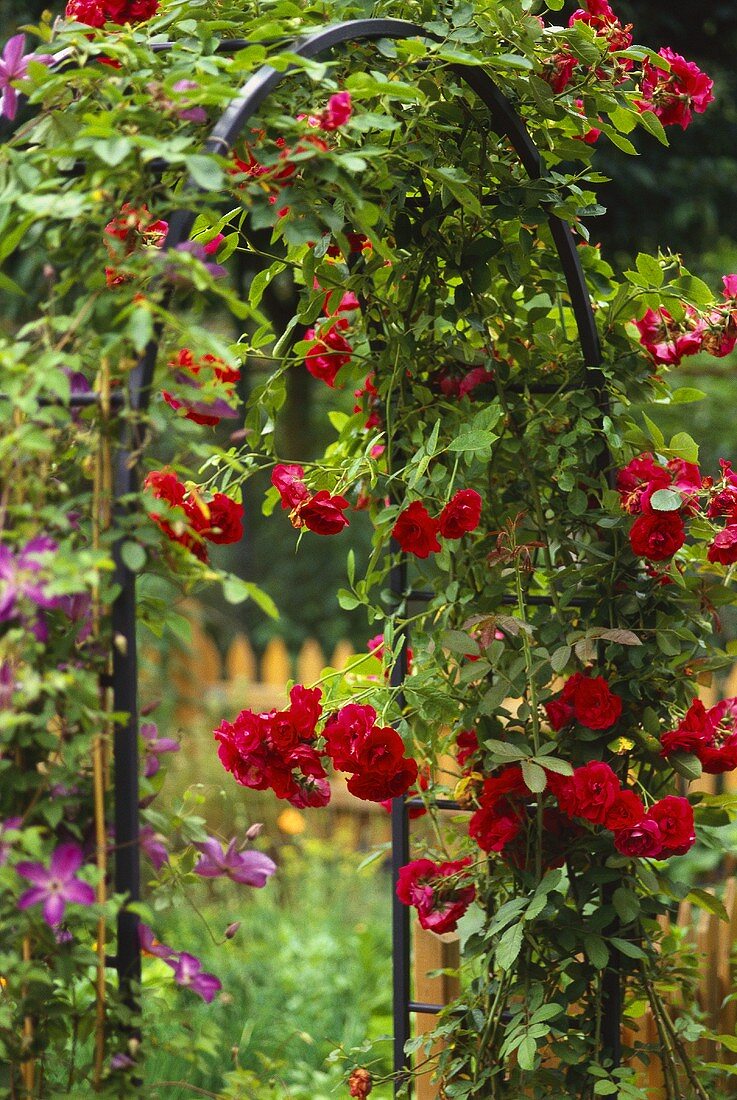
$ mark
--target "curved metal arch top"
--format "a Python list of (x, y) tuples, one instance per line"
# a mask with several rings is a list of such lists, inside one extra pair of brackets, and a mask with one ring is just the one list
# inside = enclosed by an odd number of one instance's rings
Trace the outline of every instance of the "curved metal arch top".
[[(594, 389), (600, 389), (601, 349), (590, 297), (573, 235), (569, 226), (556, 215), (549, 212), (548, 219), (552, 236), (566, 281), (577, 326), (583, 356)], [(474, 91), (489, 112), (492, 131), (508, 139), (530, 178), (542, 178), (543, 172), (541, 157), (521, 117), (487, 72), (475, 66), (452, 63), (449, 68)], [(307, 59), (315, 59), (341, 45), (385, 38), (396, 39), (418, 37), (438, 41), (436, 37), (419, 25), (406, 20), (369, 18), (338, 23), (295, 40), (289, 51)], [(222, 153), (231, 149), (251, 118), (274, 90), (296, 70), (294, 66), (281, 71), (266, 63), (250, 77), (226, 109), (203, 145), (203, 152)], [(131, 376), (131, 401), (135, 409), (144, 411), (148, 404), (156, 362), (158, 341), (155, 337)], [(170, 249), (188, 240), (195, 219), (194, 212), (179, 209), (172, 217), (164, 247)], [(190, 176), (186, 186), (193, 190), (203, 190)], [(235, 39), (230, 45), (240, 47), (244, 44)]]

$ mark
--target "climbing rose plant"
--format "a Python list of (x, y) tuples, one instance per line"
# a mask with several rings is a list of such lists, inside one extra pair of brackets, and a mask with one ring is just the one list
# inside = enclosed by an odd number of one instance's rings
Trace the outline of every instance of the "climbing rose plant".
[[(267, 790), (301, 808), (328, 804), (336, 771), (358, 798), (381, 803), (410, 794), (434, 827), (398, 878), (397, 893), (427, 930), (463, 932), (463, 998), (440, 1016), (437, 1074), (444, 1097), (647, 1096), (630, 1061), (615, 1066), (603, 1026), (620, 983), (628, 1006), (649, 1001), (657, 1023), (669, 1094), (704, 1097), (712, 1068), (695, 1071), (663, 999), (673, 968), (685, 965), (657, 920), (686, 895), (676, 864), (702, 830), (728, 820), (730, 801), (689, 790), (688, 782), (737, 764), (734, 699), (705, 709), (697, 692), (727, 660), (714, 641), (737, 557), (737, 483), (727, 456), (718, 475), (700, 473), (697, 444), (683, 431), (668, 441), (640, 405), (671, 401), (671, 372), (693, 352), (728, 355), (737, 341), (737, 276), (728, 273), (717, 296), (673, 255), (643, 256), (620, 278), (589, 239), (589, 219), (597, 214), (595, 148), (608, 140), (629, 154), (690, 124), (714, 99), (711, 79), (672, 50), (640, 47), (606, 0), (591, 0), (563, 21), (558, 0), (436, 6), (419, 0), (373, 5), (372, 12), (424, 22), (429, 37), (357, 45), (325, 62), (278, 56), (284, 39), (325, 25), (322, 4), (247, 3), (235, 14), (218, 3), (70, 0), (64, 18), (9, 39), (0, 66), (3, 116), (17, 122), (2, 151), (2, 286), (22, 299), (22, 323), (2, 340), (1, 762), (0, 919), (4, 949), (0, 1043), (11, 1089), (135, 1094), (143, 1085), (147, 1030), (176, 985), (209, 1004), (221, 985), (185, 947), (160, 943), (149, 907), (132, 906), (154, 991), (143, 990), (143, 1044), (137, 1005), (118, 995), (107, 961), (115, 916), (128, 900), (110, 893), (109, 866), (116, 854), (105, 781), (113, 726), (108, 689), (114, 551), (141, 579), (140, 628), (177, 630), (175, 600), (216, 579), (233, 603), (249, 598), (274, 615), (266, 594), (218, 567), (218, 546), (237, 543), (249, 526), (241, 485), (259, 472), (272, 478), (264, 506), (276, 539), (345, 539), (346, 526), (371, 525), (374, 545), (366, 562), (349, 553), (341, 606), (365, 614), (372, 639), (342, 675), (328, 669), (318, 685), (293, 685), (288, 707), (260, 714), (248, 708), (218, 724), (212, 746), (236, 787)], [(180, 745), (148, 720), (142, 727), (142, 849), (155, 907), (189, 893), (199, 876), (263, 887), (275, 865), (250, 845), (259, 830), (225, 841), (162, 793), (166, 757)], [(333, 438), (322, 460), (285, 463), (273, 444), (288, 371), (308, 373), (334, 397)], [(582, 361), (574, 313), (546, 217), (549, 211), (570, 224), (594, 300), (604, 362), (594, 371)], [(531, 178), (459, 74), (457, 65), (485, 68), (518, 109), (543, 157), (542, 178)], [(202, 152), (206, 133), (265, 59), (293, 71), (230, 148)], [(140, 487), (113, 518), (111, 490), (121, 428), (141, 431)], [(152, 400), (143, 422), (127, 405), (130, 372), (143, 353), (158, 356)], [(275, 331), (263, 304), (270, 283), (290, 287), (300, 302), (285, 331)], [(349, 1095), (369, 1096), (374, 1074), (346, 1052)], [(240, 377), (256, 358), (272, 365), (240, 407)], [(387, 582), (402, 553), (408, 558), (407, 589), (397, 605)], [(169, 225), (182, 209), (195, 213), (190, 239), (174, 244)], [(216, 308), (236, 319), (239, 337), (231, 342), (207, 323)], [(228, 274), (233, 253), (255, 273), (243, 292)], [(409, 1043), (420, 1065), (433, 1036)], [(339, 0), (330, 18), (350, 18), (357, 9)], [(461, 808), (450, 816), (435, 804), (452, 796)], [(248, 39), (220, 53), (219, 40)], [(402, 689), (391, 666), (409, 672)]]

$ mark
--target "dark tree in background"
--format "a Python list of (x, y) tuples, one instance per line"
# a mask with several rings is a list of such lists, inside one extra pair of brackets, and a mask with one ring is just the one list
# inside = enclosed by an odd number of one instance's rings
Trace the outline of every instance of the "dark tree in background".
[(695, 62), (714, 79), (716, 99), (705, 115), (698, 115), (685, 133), (675, 126), (668, 129), (672, 149), (666, 150), (653, 139), (639, 138), (640, 157), (634, 159), (609, 146), (600, 167), (613, 181), (603, 189), (602, 202), (609, 210), (592, 230), (603, 243), (608, 254), (623, 265), (636, 251), (668, 247), (683, 254), (687, 265), (714, 279), (737, 250), (737, 70), (733, 61), (737, 53), (737, 11), (733, 0), (710, 0), (700, 4), (689, 0), (652, 0), (646, 3), (618, 0), (612, 5), (623, 22), (634, 22), (637, 40), (657, 49), (667, 45)]

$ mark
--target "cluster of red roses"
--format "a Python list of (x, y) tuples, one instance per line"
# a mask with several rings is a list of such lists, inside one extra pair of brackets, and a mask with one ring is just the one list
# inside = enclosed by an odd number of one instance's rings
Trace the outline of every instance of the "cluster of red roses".
[(640, 335), (640, 341), (656, 363), (674, 366), (679, 364), (683, 358), (703, 351), (719, 359), (730, 354), (737, 344), (737, 275), (731, 274), (722, 277), (724, 304), (701, 314), (691, 306), (686, 306), (683, 319), (677, 323), (667, 309), (656, 310), (649, 308), (641, 319), (634, 323)]
[(240, 371), (236, 368), (228, 366), (222, 359), (208, 354), (196, 361), (190, 349), (183, 348), (169, 365), (174, 371), (174, 381), (196, 392), (201, 389), (200, 376), (204, 366), (223, 387), (225, 397), (204, 401), (194, 397), (176, 397), (166, 390), (162, 391), (162, 395), (169, 406), (174, 410), (185, 409), (185, 418), (200, 425), (215, 426), (224, 418), (231, 418), (237, 415), (232, 403), (235, 396), (234, 388), (241, 376)]
[[(728, 460), (720, 459), (721, 475), (716, 484), (711, 477), (703, 478), (697, 465), (681, 459), (671, 459), (662, 465), (652, 453), (642, 453), (617, 473), (617, 483), (622, 509), (637, 517), (629, 533), (630, 544), (635, 554), (652, 562), (668, 561), (684, 544), (686, 537), (684, 518), (697, 514), (710, 520), (726, 517), (726, 525), (715, 533), (707, 552), (708, 561), (716, 564), (729, 565), (737, 562), (737, 476)], [(706, 508), (702, 509), (699, 494), (707, 494)], [(661, 490), (669, 490), (663, 497), (657, 496)]]
[(661, 736), (662, 754), (665, 758), (679, 752), (691, 753), (697, 756), (705, 773), (718, 774), (737, 769), (737, 698), (732, 697), (722, 701), (707, 710), (701, 700), (695, 698), (685, 715), (674, 730), (668, 731)]
[[(105, 242), (110, 257), (114, 260), (129, 256), (139, 247), (161, 249), (168, 231), (168, 221), (155, 219), (144, 203), (139, 209), (128, 203), (124, 203), (118, 215), (105, 225), (104, 232), (110, 240)], [(129, 276), (121, 272), (114, 267), (110, 266), (105, 268), (107, 287), (114, 287), (126, 282)]]
[(133, 25), (152, 18), (157, 12), (159, 7), (159, 0), (68, 0), (65, 10), (65, 17), (95, 28), (101, 28), (108, 22), (121, 25), (128, 24)]
[(352, 314), (360, 308), (358, 300), (353, 292), (347, 292), (341, 296), (336, 306), (332, 306), (331, 298), (335, 296), (334, 291), (327, 291), (323, 308), (327, 319), (323, 324), (307, 329), (304, 335), (305, 341), (315, 341), (305, 357), (305, 365), (309, 373), (332, 388), (339, 370), (350, 362), (354, 349), (343, 334), (352, 326)]
[(311, 494), (304, 482), (304, 468), (297, 464), (277, 464), (272, 472), (271, 481), (280, 494), (283, 509), (291, 509), (289, 516), (292, 525), (298, 529), (304, 527), (320, 535), (331, 535), (340, 533), (349, 522), (343, 513), (349, 505), (347, 498), (332, 495), (326, 490)]
[(394, 728), (378, 726), (376, 711), (368, 705), (348, 704), (329, 716), (320, 735), (316, 727), (323, 715), (320, 688), (310, 689), (297, 685), (290, 691), (290, 706), (285, 710), (258, 714), (243, 710), (232, 723), (223, 721), (215, 731), (220, 761), (241, 785), (257, 790), (272, 789), (277, 796), (300, 808), (326, 805), (331, 797), (326, 768), (329, 760), (336, 769), (350, 774), (347, 789), (359, 799), (377, 802), (404, 795), (418, 777), (417, 761), (404, 755), (404, 743)]
[[(603, 761), (594, 761), (577, 768), (570, 777), (546, 771), (548, 789), (557, 801), (557, 811), (569, 819), (578, 819), (613, 831), (615, 848), (622, 854), (633, 857), (665, 858), (686, 853), (695, 841), (693, 810), (687, 799), (676, 796), (666, 796), (647, 810), (637, 793), (623, 787), (611, 767)], [(534, 797), (526, 786), (520, 766), (513, 765), (503, 769), (499, 774), (485, 780), (479, 799), (479, 808), (471, 817), (469, 833), (483, 851), (504, 853), (506, 857), (519, 859), (514, 844), (531, 818), (530, 803)], [(561, 822), (553, 807), (544, 810), (544, 832), (555, 834), (561, 832)]]
[(454, 931), (458, 922), (476, 896), (475, 886), (468, 882), (466, 870), (472, 863), (470, 857), (458, 860), (436, 863), (428, 859), (415, 860), (400, 869), (396, 890), (397, 897), (406, 905), (416, 907), (421, 927), (439, 934)]
[(432, 517), (423, 503), (415, 501), (399, 514), (391, 533), (402, 551), (423, 559), (442, 549), (437, 536), (454, 540), (476, 529), (480, 521), (482, 505), (482, 498), (476, 490), (464, 489), (456, 492), (437, 518)]
[(144, 488), (150, 490), (156, 499), (168, 504), (168, 511), (166, 515), (150, 511), (149, 516), (169, 540), (183, 546), (203, 562), (208, 562), (208, 553), (205, 543), (228, 544), (240, 541), (243, 535), (243, 506), (225, 494), (217, 492), (208, 500), (194, 487), (190, 489), (180, 481), (172, 470), (165, 468), (149, 473), (144, 481)]
[(608, 729), (617, 722), (622, 712), (622, 701), (618, 696), (612, 693), (606, 680), (600, 676), (594, 677), (581, 673), (576, 673), (569, 678), (558, 696), (544, 704), (548, 719), (554, 731), (559, 731), (575, 721), (587, 728), (593, 730)]
[[(309, 152), (326, 153), (329, 147), (325, 140), (314, 134), (307, 133), (301, 137), (293, 147), (289, 147), (283, 137), (275, 138), (274, 145), (278, 151), (276, 164), (265, 164), (258, 160), (250, 146), (246, 143), (247, 161), (234, 154), (231, 175), (239, 178), (258, 179), (263, 184), (273, 189), (268, 197), (269, 204), (274, 205), (279, 201), (281, 191), (298, 170), (298, 163), (293, 159)], [(307, 120), (309, 125), (327, 132), (335, 131), (349, 121), (352, 113), (351, 95), (347, 92), (340, 92), (330, 97), (326, 108), (317, 115), (297, 115), (297, 121)], [(285, 205), (277, 211), (279, 217), (286, 217), (291, 207)], [(253, 131), (261, 142), (265, 139), (264, 131)]]
[[(678, 124), (685, 130), (692, 121), (693, 113), (703, 113), (713, 100), (713, 81), (692, 62), (688, 61), (668, 47), (659, 50), (659, 57), (666, 63), (664, 68), (645, 58), (639, 83), (639, 99), (635, 102), (640, 112), (653, 111), (664, 126)], [(606, 48), (607, 57), (613, 67), (612, 77), (618, 84), (627, 79), (635, 64), (629, 57), (616, 56), (632, 45), (631, 25), (623, 25), (607, 0), (585, 0), (585, 7), (574, 12), (569, 19), (569, 28), (581, 23), (589, 26), (602, 46)], [(583, 63), (568, 50), (562, 50), (549, 58), (544, 71), (545, 78), (557, 94), (562, 93), (583, 67)], [(597, 73), (603, 71), (601, 61)]]

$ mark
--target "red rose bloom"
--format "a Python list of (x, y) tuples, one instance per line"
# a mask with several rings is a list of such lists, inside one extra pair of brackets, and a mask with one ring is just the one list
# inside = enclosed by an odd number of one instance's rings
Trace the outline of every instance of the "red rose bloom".
[(694, 821), (693, 809), (686, 798), (675, 796), (666, 796), (654, 805), (648, 813), (648, 818), (657, 823), (660, 833), (663, 851), (670, 855), (685, 854), (695, 842)]
[(695, 354), (701, 350), (703, 334), (696, 315), (687, 311), (687, 329), (679, 330), (671, 314), (665, 308), (655, 311), (649, 308), (642, 318), (634, 323), (639, 332), (641, 345), (650, 353), (656, 363), (670, 365), (678, 365), (683, 357)]
[(360, 745), (356, 754), (357, 769), (346, 785), (348, 790), (357, 797), (369, 801), (379, 802), (405, 794), (418, 777), (418, 764), (413, 758), (404, 758), (404, 743), (395, 730), (389, 727), (374, 727)]
[(469, 836), (475, 840), (481, 850), (487, 852), (501, 852), (517, 838), (521, 828), (521, 820), (511, 812), (499, 812), (493, 807), (482, 807), (474, 812), (469, 823)]
[(471, 863), (470, 857), (465, 859), (438, 864), (426, 859), (416, 860), (400, 869), (396, 890), (397, 897), (406, 905), (415, 906), (421, 927), (439, 933), (454, 931), (459, 920), (476, 896), (474, 884), (463, 885), (464, 871)]
[(479, 751), (479, 746), (477, 734), (475, 730), (463, 730), (457, 736), (456, 743), (457, 748), (456, 757), (459, 767), (463, 768)]
[(304, 483), (304, 470), (302, 466), (294, 464), (290, 465), (277, 464), (272, 472), (271, 479), (273, 486), (277, 488), (281, 498), (282, 509), (294, 509), (306, 501), (310, 496), (309, 491)]
[(341, 127), (350, 119), (352, 112), (351, 96), (349, 92), (343, 91), (330, 96), (327, 107), (320, 115), (316, 117), (315, 121), (323, 130), (332, 131)]
[(159, 0), (68, 0), (65, 11), (65, 18), (79, 22), (98, 29), (110, 21), (121, 25), (127, 23), (136, 24), (151, 18), (158, 12)]
[(631, 460), (629, 464), (617, 472), (616, 487), (620, 494), (620, 501), (623, 509), (632, 514), (637, 514), (643, 511), (642, 502), (642, 495), (648, 488), (659, 489), (670, 487), (671, 479), (667, 470), (658, 464), (653, 455), (649, 453), (643, 453)]
[(612, 693), (604, 677), (583, 677), (577, 686), (573, 701), (574, 713), (577, 721), (587, 728), (594, 730), (608, 729), (618, 721), (622, 711), (622, 700)]
[(573, 815), (563, 804), (559, 807), (571, 816), (578, 816), (595, 824), (604, 824), (620, 793), (621, 788), (619, 780), (609, 765), (599, 761), (593, 761), (573, 771), (572, 790), (574, 804)]
[(726, 565), (730, 565), (737, 562), (737, 525), (730, 525), (716, 535), (709, 547), (707, 557), (710, 562)]
[(223, 493), (216, 493), (213, 498), (206, 506), (209, 516), (205, 524), (201, 529), (202, 536), (209, 541), (218, 544), (229, 544), (240, 541), (243, 536), (243, 528), (242, 519), (244, 511), (243, 505), (236, 502)]
[(465, 533), (475, 530), (478, 526), (480, 520), (482, 504), (482, 497), (474, 489), (466, 489), (458, 491), (443, 509), (439, 518), (439, 532), (446, 539), (459, 539)]
[(659, 55), (670, 63), (670, 73), (658, 68), (646, 59), (643, 67), (642, 94), (643, 98), (642, 109), (653, 110), (664, 126), (678, 124), (685, 130), (690, 125), (693, 116), (692, 112), (703, 113), (713, 100), (713, 81), (692, 62), (687, 61), (668, 46), (659, 50)]
[(672, 557), (685, 543), (685, 530), (682, 518), (678, 512), (652, 512), (638, 517), (629, 533), (632, 550), (638, 556), (653, 561), (663, 561)]
[(347, 321), (337, 321), (318, 337), (314, 329), (308, 329), (305, 333), (305, 340), (316, 340), (313, 346), (307, 353), (305, 359), (305, 365), (310, 374), (323, 381), (332, 388), (338, 371), (350, 361), (353, 349), (349, 342), (341, 335), (339, 329), (340, 325), (347, 325)]
[(341, 496), (332, 496), (327, 490), (322, 490), (297, 507), (292, 520), (295, 527), (305, 526), (315, 533), (322, 535), (332, 535), (340, 533), (349, 523), (348, 519), (343, 515), (344, 510), (348, 508), (349, 504), (348, 500)]
[(633, 826), (617, 831), (614, 836), (614, 843), (616, 848), (621, 854), (631, 857), (654, 858), (658, 857), (662, 848), (661, 835), (657, 822), (645, 816), (642, 821)]
[(375, 724), (377, 716), (375, 709), (369, 705), (348, 703), (329, 718), (324, 728), (324, 733), (326, 740), (326, 750), (333, 762), (335, 768), (340, 771), (355, 772), (359, 770), (358, 754), (369, 733)]
[(290, 721), (301, 739), (312, 741), (316, 735), (316, 726), (322, 712), (321, 698), (323, 693), (320, 688), (309, 689), (296, 683), (290, 691), (290, 706), (288, 712)]
[(638, 825), (645, 818), (645, 808), (643, 802), (633, 790), (621, 790), (607, 813), (604, 823), (605, 827), (615, 832)]
[(413, 553), (419, 558), (425, 559), (432, 553), (439, 552), (441, 547), (437, 539), (439, 527), (438, 520), (432, 518), (424, 505), (420, 501), (415, 501), (399, 514), (392, 530), (392, 536), (398, 543), (402, 551), (406, 553)]

